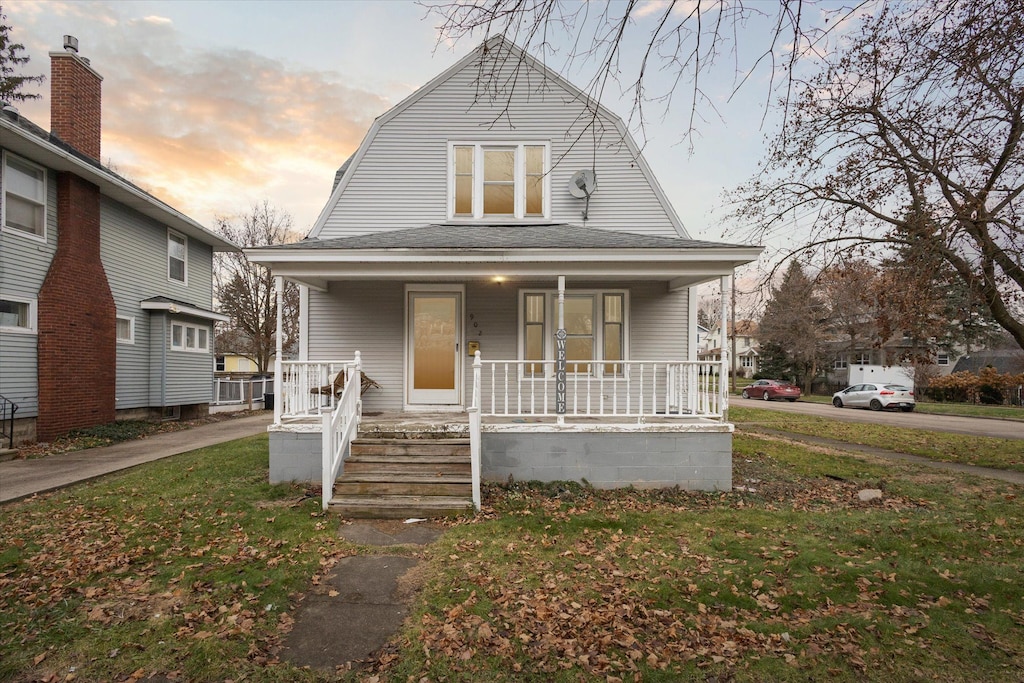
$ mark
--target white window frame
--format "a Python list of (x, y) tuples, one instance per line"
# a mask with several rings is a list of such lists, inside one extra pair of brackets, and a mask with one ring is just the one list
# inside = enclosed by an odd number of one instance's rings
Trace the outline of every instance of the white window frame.
[[(0, 231), (9, 234), (45, 243), (47, 239), (48, 227), (48, 173), (46, 168), (19, 156), (11, 154), (5, 150), (2, 155), (2, 165), (0, 165)], [(35, 198), (26, 197), (9, 190), (7, 180), (8, 158), (13, 158), (19, 163), (42, 172), (42, 203)], [(17, 227), (7, 226), (7, 195), (9, 191), (21, 199), (43, 208), (43, 217), (41, 232), (30, 232)]]
[(122, 344), (135, 344), (135, 316), (123, 316), (119, 315), (115, 317), (118, 322), (125, 321), (128, 323), (129, 336), (126, 338), (122, 338), (117, 335), (117, 331), (115, 328), (115, 335), (117, 343)]
[[(501, 140), (485, 141), (475, 140), (473, 141), (448, 141), (447, 186), (447, 215), (450, 221), (483, 221), (498, 222), (512, 220), (519, 222), (546, 222), (550, 220), (551, 212), (551, 150), (549, 141), (511, 140)], [(484, 151), (497, 149), (510, 149), (515, 151), (514, 210), (513, 215), (497, 214), (483, 214), (483, 165)], [(473, 147), (473, 208), (471, 216), (455, 215), (455, 151), (456, 147)], [(535, 216), (525, 216), (526, 194), (525, 147), (543, 147), (543, 164), (542, 181), (543, 185), (542, 214)]]
[(216, 355), (215, 358), (215, 367), (214, 365), (215, 372), (226, 372), (226, 359), (225, 355)]
[(27, 306), (27, 312), (26, 316), (28, 325), (25, 327), (0, 325), (0, 332), (6, 333), (25, 334), (37, 334), (37, 301), (34, 299), (0, 293), (0, 300), (20, 304)]
[(753, 357), (748, 355), (749, 356), (741, 356), (741, 367), (746, 368), (753, 368), (754, 364)]
[[(192, 353), (201, 353), (208, 354), (210, 351), (209, 345), (210, 335), (208, 326), (199, 325), (180, 322), (172, 322), (169, 344), (172, 351)], [(175, 328), (180, 328), (181, 332), (180, 343), (175, 343)], [(200, 346), (199, 342), (203, 337), (203, 333), (205, 333), (205, 346)], [(190, 332), (192, 341), (193, 342), (189, 342)]]
[(871, 365), (871, 354), (862, 352), (857, 354), (856, 359), (854, 363), (856, 365)]
[(940, 352), (936, 354), (936, 364), (940, 366), (948, 366), (950, 363), (950, 354), (947, 352)]
[[(566, 290), (566, 296), (593, 296), (595, 315), (592, 328), (593, 338), (594, 358), (591, 362), (592, 366), (591, 376), (602, 377), (609, 380), (626, 380), (627, 373), (605, 373), (605, 365), (612, 363), (623, 363), (627, 372), (630, 355), (630, 298), (629, 289), (578, 289)], [(558, 290), (527, 288), (518, 291), (517, 334), (518, 360), (523, 361), (520, 365), (520, 378), (529, 377), (524, 373), (526, 361), (544, 362), (545, 376), (553, 376), (554, 366), (550, 361), (555, 360), (555, 346), (554, 337), (558, 323)], [(526, 345), (525, 324), (525, 297), (530, 294), (544, 294), (544, 342), (543, 357), (540, 361), (525, 358)], [(604, 295), (619, 295), (623, 296), (622, 315), (622, 360), (607, 360), (603, 359), (604, 347)], [(581, 371), (580, 375), (588, 374)]]
[(839, 355), (834, 358), (833, 363), (833, 369), (835, 370), (848, 369), (848, 360), (846, 355)]
[[(168, 227), (167, 232), (167, 252), (166, 256), (167, 266), (167, 278), (169, 282), (185, 286), (188, 286), (188, 256), (189, 246), (188, 237)], [(184, 253), (183, 266), (183, 279), (179, 280), (171, 276), (171, 259), (172, 261), (171, 246), (172, 236), (183, 241), (183, 249)]]

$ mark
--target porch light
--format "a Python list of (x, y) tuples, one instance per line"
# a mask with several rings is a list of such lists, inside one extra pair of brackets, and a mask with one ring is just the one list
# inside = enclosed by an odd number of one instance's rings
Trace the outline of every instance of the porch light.
[(504, 283), (506, 279), (504, 276), (496, 276), (492, 279), (496, 284), (500, 285)]

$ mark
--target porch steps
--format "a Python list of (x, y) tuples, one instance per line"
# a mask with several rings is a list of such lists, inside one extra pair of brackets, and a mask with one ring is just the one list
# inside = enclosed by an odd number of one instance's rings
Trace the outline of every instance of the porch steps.
[(470, 447), (468, 439), (360, 438), (353, 442), (350, 456), (345, 462), (342, 474), (335, 483), (334, 496), (330, 503), (331, 510), (345, 517), (354, 518), (393, 518), (454, 516), (472, 506)]

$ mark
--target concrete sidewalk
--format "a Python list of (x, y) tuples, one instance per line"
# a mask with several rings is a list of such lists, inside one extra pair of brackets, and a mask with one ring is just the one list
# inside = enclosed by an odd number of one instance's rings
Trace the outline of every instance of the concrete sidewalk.
[(255, 415), (231, 419), (183, 430), (163, 433), (106, 447), (93, 448), (34, 459), (0, 462), (0, 503), (5, 503), (91, 479), (170, 456), (264, 432), (273, 419), (273, 411), (265, 411)]

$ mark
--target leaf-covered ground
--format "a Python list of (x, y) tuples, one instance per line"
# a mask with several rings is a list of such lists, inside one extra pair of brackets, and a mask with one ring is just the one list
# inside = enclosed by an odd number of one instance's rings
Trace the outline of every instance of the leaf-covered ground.
[[(486, 518), (452, 529), (435, 551), (435, 579), (424, 592), (421, 610), (397, 650), (382, 654), (376, 680), (755, 680), (942, 680), (1024, 680), (1024, 604), (1020, 590), (1024, 560), (1020, 504), (1013, 487), (977, 483), (971, 495), (950, 488), (954, 480), (899, 484), (877, 478), (891, 473), (851, 459), (833, 466), (834, 458), (788, 446), (738, 438), (736, 477), (745, 491), (723, 494), (591, 491), (577, 486), (509, 486), (489, 489)], [(818, 474), (799, 476), (771, 453), (772, 449), (798, 461), (818, 459)], [(858, 494), (867, 485), (885, 489), (881, 500), (861, 502)]]
[[(311, 589), (343, 554), (378, 551), (339, 540), (336, 519), (322, 516), (315, 491), (266, 484), (266, 437), (248, 439), (151, 464), (117, 476), (0, 508), (0, 681), (315, 681), (353, 679), (372, 681), (811, 681), (1024, 681), (1024, 529), (1020, 487), (886, 463), (737, 434), (734, 444), (733, 492), (597, 491), (573, 484), (487, 486), (483, 514), (453, 521), (418, 569), (412, 616), (367, 672), (315, 672), (279, 661), (280, 645), (303, 594)], [(881, 490), (882, 498), (863, 503), (858, 494), (868, 488)]]

